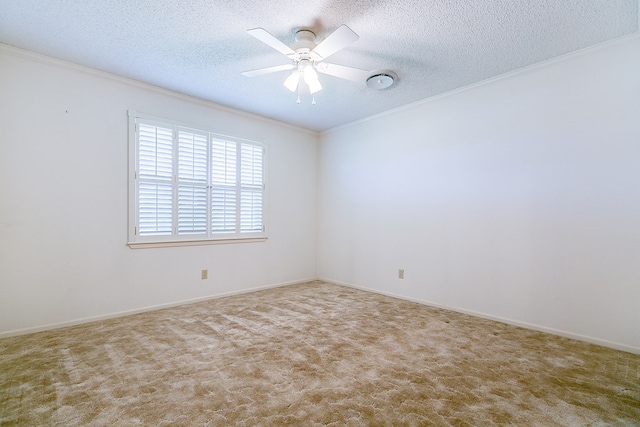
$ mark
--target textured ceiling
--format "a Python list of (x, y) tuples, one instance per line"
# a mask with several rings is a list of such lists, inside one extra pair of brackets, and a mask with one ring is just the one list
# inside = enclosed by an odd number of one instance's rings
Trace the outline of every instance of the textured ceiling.
[[(442, 93), (541, 61), (638, 31), (638, 0), (487, 0), (483, 1), (427, 0), (366, 1), (326, 0), (303, 1), (299, 0), (217, 0), (0, 0), (0, 42), (112, 73), (317, 131), (331, 128)], [(369, 70), (391, 69), (399, 75), (398, 84), (378, 92), (360, 84), (320, 74), (324, 90), (316, 94), (316, 106), (306, 96), (298, 106), (295, 95), (281, 85), (289, 71), (250, 78), (241, 75), (242, 71), (288, 63), (286, 57), (247, 34), (246, 29), (262, 27), (288, 45), (293, 43), (295, 30), (302, 28), (313, 29), (320, 41), (342, 24), (346, 24), (360, 36), (359, 40), (331, 57), (330, 62)]]

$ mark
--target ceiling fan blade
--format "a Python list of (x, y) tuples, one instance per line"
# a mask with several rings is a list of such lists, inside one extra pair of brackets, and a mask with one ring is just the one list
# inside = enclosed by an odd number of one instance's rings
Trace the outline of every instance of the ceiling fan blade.
[(312, 58), (317, 61), (323, 60), (333, 54), (359, 39), (359, 36), (347, 26), (343, 24), (312, 50), (311, 53)]
[(253, 70), (242, 72), (243, 75), (247, 77), (253, 77), (285, 70), (290, 70), (296, 67), (294, 64), (287, 64), (283, 65), (275, 66)]
[(325, 74), (352, 81), (359, 83), (365, 83), (367, 79), (370, 75), (370, 71), (365, 70), (356, 68), (350, 67), (334, 64), (322, 62), (322, 63), (317, 64), (316, 68), (318, 72)]
[(296, 52), (264, 29), (262, 28), (255, 28), (247, 30), (248, 33), (259, 40), (287, 56), (292, 57), (296, 55)]

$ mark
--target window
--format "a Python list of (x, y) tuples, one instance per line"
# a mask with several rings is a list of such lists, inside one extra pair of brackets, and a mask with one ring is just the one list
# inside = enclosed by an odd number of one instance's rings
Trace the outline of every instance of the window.
[(198, 244), (262, 240), (266, 239), (264, 221), (265, 184), (264, 180), (265, 148), (262, 143), (219, 135), (203, 130), (194, 129), (130, 114), (131, 127), (130, 170), (130, 216), (129, 244), (132, 247), (185, 244)]

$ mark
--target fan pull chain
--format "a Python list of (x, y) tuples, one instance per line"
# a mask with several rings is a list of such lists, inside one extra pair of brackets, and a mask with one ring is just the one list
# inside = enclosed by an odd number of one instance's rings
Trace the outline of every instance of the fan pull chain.
[(315, 95), (312, 95), (312, 105), (316, 105)]

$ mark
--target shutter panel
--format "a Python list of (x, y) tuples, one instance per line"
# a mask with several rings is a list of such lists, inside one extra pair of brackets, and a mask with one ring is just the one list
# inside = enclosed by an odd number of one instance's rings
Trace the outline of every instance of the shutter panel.
[(240, 233), (253, 232), (263, 232), (263, 220), (262, 216), (263, 208), (263, 147), (252, 144), (241, 143), (240, 146), (240, 166), (241, 170), (240, 177), (241, 192), (240, 209)]
[(227, 185), (235, 186), (236, 180), (236, 162), (237, 154), (236, 143), (227, 141), (217, 140), (213, 139), (212, 142), (212, 185), (224, 186)]
[(138, 191), (139, 197), (139, 214), (138, 221), (139, 235), (143, 236), (162, 235), (172, 235), (172, 217), (173, 213), (172, 208), (172, 187), (171, 183), (166, 184), (150, 182), (140, 182)]
[(173, 174), (173, 129), (158, 127), (145, 124), (139, 124), (139, 133), (138, 170), (140, 178), (160, 178), (171, 179)]
[(212, 223), (212, 233), (234, 233), (236, 230), (236, 222), (237, 192), (235, 188), (212, 188), (212, 194), (211, 198), (212, 210), (211, 225)]
[(248, 186), (261, 188), (263, 184), (263, 148), (253, 144), (247, 144), (243, 143), (241, 146), (241, 184), (243, 187)]
[(240, 233), (251, 232), (263, 232), (262, 217), (262, 191), (248, 190), (243, 189), (241, 192), (241, 205), (240, 209), (241, 213), (240, 218)]
[(206, 234), (207, 230), (207, 191), (206, 186), (184, 185), (178, 185), (178, 234)]
[(207, 147), (208, 143), (206, 134), (201, 134), (183, 131), (178, 131), (178, 150), (179, 154), (178, 169), (178, 179), (181, 181), (190, 181), (202, 183), (206, 185), (207, 177), (207, 164), (208, 160), (207, 153)]
[(137, 188), (138, 196), (138, 232), (139, 236), (172, 235), (173, 200), (172, 180), (173, 172), (173, 129), (140, 123), (138, 127), (138, 184)]
[(211, 229), (212, 233), (235, 233), (237, 228), (237, 194), (238, 192), (236, 183), (237, 179), (237, 144), (233, 142), (213, 139), (211, 145), (212, 149), (211, 162)]
[(208, 139), (206, 134), (202, 134), (179, 130), (178, 135), (178, 204), (178, 234), (198, 234), (205, 235), (207, 231), (207, 168), (208, 158), (207, 153)]

